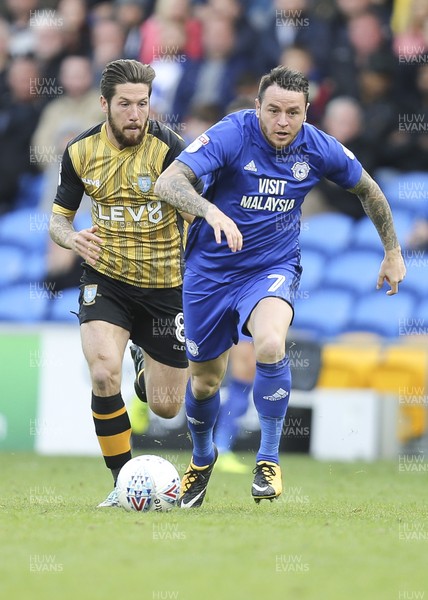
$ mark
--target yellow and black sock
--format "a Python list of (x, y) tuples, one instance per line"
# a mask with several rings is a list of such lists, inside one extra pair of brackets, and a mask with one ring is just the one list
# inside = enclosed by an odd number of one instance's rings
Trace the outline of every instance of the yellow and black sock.
[(111, 469), (115, 480), (119, 471), (126, 462), (131, 459), (131, 448), (130, 444), (131, 432), (131, 427), (130, 422), (126, 408), (120, 393), (109, 397), (100, 397), (92, 393), (92, 411), (96, 432), (103, 456), (107, 467)]

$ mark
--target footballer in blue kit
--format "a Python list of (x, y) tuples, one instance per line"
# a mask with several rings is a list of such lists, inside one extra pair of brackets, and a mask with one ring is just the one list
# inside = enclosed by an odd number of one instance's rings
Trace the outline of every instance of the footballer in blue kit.
[[(194, 508), (202, 504), (218, 452), (213, 442), (213, 432), (220, 406), (219, 389), (226, 371), (230, 349), (241, 333), (253, 337), (256, 362), (253, 397), (260, 421), (261, 436), (251, 493), (255, 501), (278, 498), (282, 491), (282, 479), (278, 453), (283, 424), (290, 395), (291, 377), (286, 348), (287, 332), (293, 318), (293, 305), (301, 274), (299, 242), (301, 207), (306, 195), (321, 178), (325, 177), (359, 196), (367, 214), (376, 227), (385, 250), (376, 286), (380, 289), (385, 281), (390, 285), (389, 295), (397, 293), (399, 282), (405, 277), (405, 269), (388, 202), (377, 184), (366, 172), (357, 158), (334, 138), (305, 122), (308, 105), (308, 80), (300, 73), (280, 65), (261, 78), (254, 110), (244, 110), (227, 116), (193, 141), (159, 177), (155, 190), (162, 200), (196, 217), (190, 228), (185, 254), (186, 266), (183, 287), (184, 318), (187, 353), (190, 363), (190, 378), (187, 385), (185, 401), (187, 420), (193, 443), (192, 460), (182, 480), (179, 503), (182, 508)], [(205, 187), (201, 197), (192, 187), (192, 182), (205, 175)]]

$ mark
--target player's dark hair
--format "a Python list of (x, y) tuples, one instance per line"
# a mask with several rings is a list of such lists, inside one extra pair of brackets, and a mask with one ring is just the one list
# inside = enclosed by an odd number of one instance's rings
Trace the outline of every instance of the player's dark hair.
[(288, 67), (280, 65), (274, 68), (268, 73), (261, 78), (258, 91), (258, 98), (260, 102), (262, 102), (266, 89), (275, 84), (286, 90), (300, 92), (304, 94), (306, 104), (308, 102), (309, 92), (309, 82), (303, 73), (288, 68)]
[(143, 83), (149, 85), (149, 96), (151, 95), (152, 87), (152, 83), (155, 77), (155, 71), (150, 65), (144, 64), (138, 61), (129, 59), (120, 59), (108, 63), (104, 69), (101, 77), (100, 90), (102, 95), (106, 100), (109, 105), (118, 84), (131, 83)]

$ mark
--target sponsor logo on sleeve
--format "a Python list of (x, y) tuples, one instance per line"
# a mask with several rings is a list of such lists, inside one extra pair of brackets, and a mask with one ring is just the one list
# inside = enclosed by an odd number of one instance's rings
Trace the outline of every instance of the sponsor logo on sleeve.
[(185, 150), (189, 153), (193, 153), (200, 149), (201, 147), (206, 145), (209, 143), (210, 139), (205, 133), (201, 135), (190, 144)]
[(352, 160), (356, 159), (355, 158), (355, 156), (351, 150), (350, 150), (342, 144), (341, 145), (345, 154)]

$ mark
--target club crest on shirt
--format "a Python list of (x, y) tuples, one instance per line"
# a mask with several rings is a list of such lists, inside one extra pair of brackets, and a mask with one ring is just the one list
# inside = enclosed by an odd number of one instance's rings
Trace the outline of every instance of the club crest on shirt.
[(150, 190), (152, 182), (150, 176), (146, 175), (138, 175), (137, 179), (139, 188), (142, 193), (146, 193)]
[(291, 168), (293, 175), (296, 180), (300, 181), (304, 180), (308, 176), (310, 168), (308, 164), (305, 162), (296, 162)]
[(93, 305), (95, 303), (96, 299), (98, 285), (96, 284), (91, 284), (89, 285), (85, 285), (83, 292), (83, 304), (87, 306), (89, 305)]

